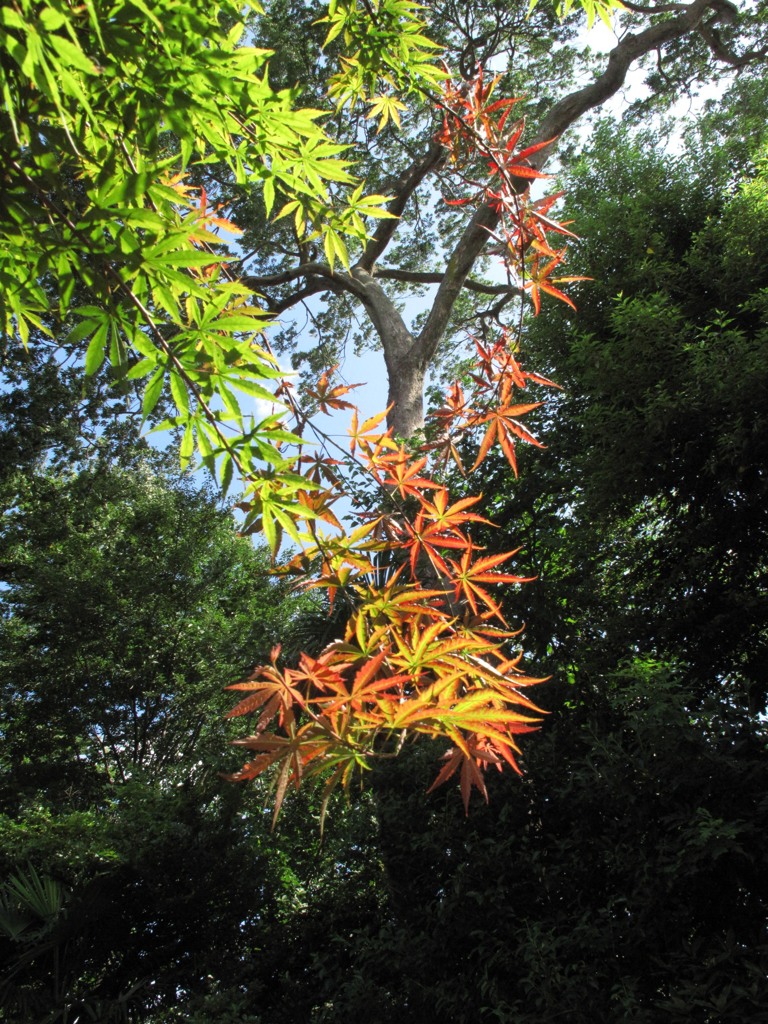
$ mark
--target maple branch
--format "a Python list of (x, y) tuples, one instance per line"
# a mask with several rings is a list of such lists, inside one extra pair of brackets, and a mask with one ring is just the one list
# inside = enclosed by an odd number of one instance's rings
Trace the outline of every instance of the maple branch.
[(370, 273), (375, 262), (387, 248), (399, 225), (399, 220), (410, 198), (421, 183), (431, 172), (437, 170), (446, 160), (447, 154), (443, 146), (435, 140), (422, 160), (416, 161), (401, 175), (386, 185), (384, 190), (395, 195), (386, 210), (394, 217), (380, 220), (375, 230), (357, 264), (363, 270)]

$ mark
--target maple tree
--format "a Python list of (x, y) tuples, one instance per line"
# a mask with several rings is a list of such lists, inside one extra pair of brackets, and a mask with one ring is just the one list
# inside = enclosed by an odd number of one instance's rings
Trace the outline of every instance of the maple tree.
[[(432, 789), (457, 773), (466, 810), (473, 786), (487, 798), (484, 769), (509, 765), (519, 773), (517, 736), (535, 730), (542, 712), (522, 691), (542, 680), (529, 677), (504, 649), (511, 633), (491, 588), (527, 580), (500, 568), (518, 552), (484, 555), (471, 537), (471, 524), (490, 522), (471, 510), (482, 496), (452, 501), (438, 471), (448, 452), (464, 473), (458, 446), (477, 432), (483, 436), (472, 470), (478, 469), (496, 440), (516, 474), (515, 439), (539, 443), (519, 419), (541, 403), (518, 403), (513, 396), (530, 381), (553, 383), (520, 367), (507, 330), (492, 341), (478, 344), (470, 395), (454, 384), (446, 405), (435, 414), (441, 436), (412, 450), (381, 427), (386, 411), (360, 423), (353, 408), (350, 456), (372, 483), (371, 506), (347, 534), (330, 508), (345, 490), (339, 459), (315, 463), (316, 475), (324, 471), (329, 487), (311, 504), (304, 488), (293, 511), (259, 480), (243, 507), (246, 512), (245, 531), (264, 533), (276, 553), (284, 530), (301, 549), (280, 571), (301, 573), (304, 587), (327, 589), (331, 603), (343, 592), (350, 609), (343, 637), (314, 658), (303, 653), (296, 668), (279, 666), (280, 647), (274, 649), (270, 662), (230, 688), (249, 693), (230, 713), (231, 717), (259, 712), (252, 735), (236, 742), (256, 754), (232, 779), (247, 781), (276, 766), (275, 815), (279, 813), (289, 783), (298, 788), (304, 776), (327, 775), (321, 817), (335, 785), (349, 786), (355, 771), (369, 768), (374, 758), (392, 756), (410, 734), (452, 741)], [(550, 143), (515, 149), (524, 129), (521, 121), (507, 135), (503, 130), (516, 99), (493, 100), (496, 78), (486, 82), (481, 70), (470, 88), (443, 87), (441, 143), (461, 170), (463, 152), (477, 149), (491, 162), (492, 176), (479, 195), (500, 214), (508, 273), (524, 275), (529, 248), (554, 257), (548, 235), (572, 233), (542, 212), (552, 204), (532, 201), (518, 192), (517, 181), (545, 177), (524, 161)], [(326, 372), (311, 393), (323, 412), (350, 407), (345, 386), (330, 387)], [(301, 459), (301, 438), (296, 433), (285, 436), (297, 448)], [(297, 409), (298, 431), (305, 421)], [(323, 532), (323, 520), (334, 529)]]
[[(475, 787), (488, 799), (484, 773), (489, 766), (518, 768), (518, 736), (538, 728), (541, 712), (524, 691), (535, 683), (505, 651), (510, 634), (493, 587), (526, 582), (524, 577), (504, 570), (517, 551), (486, 555), (472, 538), (472, 524), (489, 522), (474, 511), (482, 496), (452, 501), (443, 474), (450, 461), (465, 475), (460, 449), (474, 448), (474, 472), (497, 444), (516, 475), (515, 442), (540, 443), (520, 419), (542, 404), (516, 397), (530, 382), (552, 386), (551, 380), (521, 368), (515, 331), (500, 323), (476, 339), (467, 395), (458, 381), (450, 388), (443, 405), (423, 421), (418, 410), (403, 408), (395, 393), (404, 380), (413, 391), (414, 379), (402, 365), (389, 366), (390, 407), (360, 424), (354, 412), (349, 446), (352, 459), (372, 483), (367, 509), (347, 535), (330, 508), (345, 489), (338, 459), (315, 463), (317, 487), (321, 471), (327, 480), (304, 530), (284, 506), (278, 509), (262, 489), (244, 504), (247, 530), (263, 531), (276, 550), (283, 530), (302, 548), (284, 570), (304, 575), (304, 586), (326, 588), (332, 604), (342, 593), (349, 609), (344, 635), (316, 658), (303, 657), (298, 668), (281, 667), (277, 648), (269, 666), (262, 666), (232, 688), (249, 693), (231, 712), (233, 717), (260, 711), (252, 734), (238, 742), (254, 755), (232, 779), (246, 780), (276, 769), (275, 814), (279, 810), (289, 784), (298, 787), (305, 776), (326, 775), (323, 808), (337, 783), (348, 787), (355, 772), (369, 768), (375, 759), (394, 755), (410, 735), (444, 739), (451, 744), (432, 788), (458, 774), (465, 808)], [(453, 207), (471, 206), (484, 239), (502, 259), (507, 278), (506, 293), (529, 294), (537, 315), (544, 293), (574, 306), (559, 286), (586, 279), (581, 275), (554, 275), (567, 250), (552, 241), (575, 236), (551, 215), (560, 194), (533, 199), (529, 183), (547, 176), (535, 165), (549, 153), (555, 138), (523, 143), (524, 119), (509, 120), (519, 99), (494, 96), (500, 76), (486, 76), (481, 67), (471, 81), (445, 81), (437, 104), (442, 124), (435, 141), (445, 153), (429, 159), (450, 168), (461, 196), (446, 200)], [(328, 371), (311, 392), (321, 411), (349, 407), (348, 387), (331, 385)], [(378, 300), (366, 307), (382, 341), (388, 365), (396, 351), (381, 312), (387, 297), (370, 275)], [(393, 229), (385, 220), (349, 275), (357, 281), (368, 274), (366, 263)], [(423, 425), (422, 443), (403, 445), (396, 437), (410, 437)], [(426, 324), (439, 307), (439, 294), (452, 275), (448, 269)], [(424, 335), (411, 344), (424, 359)], [(323, 532), (323, 519), (335, 529)]]
[[(108, 358), (118, 379), (141, 382), (143, 415), (150, 418), (167, 391), (176, 411), (161, 424), (179, 430), (184, 464), (196, 454), (227, 488), (236, 474), (244, 483), (245, 532), (260, 532), (276, 555), (286, 534), (301, 550), (285, 567), (350, 607), (344, 636), (317, 657), (303, 655), (294, 669), (273, 660), (235, 687), (249, 693), (232, 714), (259, 713), (253, 735), (239, 742), (256, 753), (238, 779), (276, 769), (276, 812), (287, 789), (309, 775), (329, 772), (325, 797), (377, 757), (392, 756), (409, 735), (445, 737), (454, 744), (435, 784), (459, 772), (465, 806), (472, 786), (484, 793), (483, 769), (517, 764), (517, 736), (535, 727), (539, 711), (522, 690), (534, 683), (503, 647), (511, 634), (492, 587), (523, 581), (504, 568), (515, 552), (485, 555), (471, 536), (479, 497), (453, 501), (439, 472), (450, 458), (463, 471), (460, 446), (476, 444), (475, 470), (497, 442), (514, 472), (516, 440), (537, 443), (520, 419), (539, 404), (515, 400), (515, 389), (549, 381), (520, 367), (516, 335), (499, 317), (510, 298), (529, 292), (536, 312), (544, 294), (572, 302), (558, 286), (580, 278), (553, 275), (566, 253), (551, 240), (572, 233), (551, 215), (557, 196), (534, 201), (529, 190), (563, 129), (619, 88), (630, 64), (640, 56), (707, 27), (714, 55), (727, 60), (716, 26), (734, 15), (728, 0), (695, 0), (617, 43), (601, 76), (554, 105), (529, 142), (523, 142), (524, 121), (509, 122), (517, 99), (493, 95), (499, 79), (477, 68), (452, 81), (416, 5), (406, 0), (329, 4), (325, 47), (337, 47), (325, 89), (340, 118), (363, 108), (381, 132), (398, 126), (409, 101), (439, 113), (425, 152), (386, 191), (367, 195), (345, 155), (348, 146), (321, 127), (321, 110), (296, 107), (294, 89), (275, 90), (267, 74), (269, 50), (242, 44), (247, 23), (236, 3), (173, 5), (111, 0), (103, 5), (17, 0), (2, 11), (4, 127), (9, 138), (0, 276), (5, 333), (28, 345), (38, 334), (61, 332), (71, 346), (86, 341), (85, 371), (94, 374)], [(352, 426), (350, 449), (343, 459), (308, 453), (313, 427), (262, 336), (271, 316), (328, 289), (353, 296), (366, 310), (383, 344), (391, 384), (388, 411)], [(422, 331), (415, 338), (378, 281), (398, 274), (376, 266), (392, 242), (406, 207), (431, 172), (452, 176), (452, 206), (473, 211), (443, 274)], [(239, 270), (218, 234), (239, 228), (193, 179), (217, 161), (238, 186), (258, 184), (264, 216), (291, 228), (299, 258), (297, 266), (274, 276)], [(422, 395), (425, 375), (464, 287), (502, 298), (476, 343), (477, 359), (467, 396), (457, 383), (417, 452), (406, 445), (423, 426)], [(331, 505), (346, 490), (345, 467), (368, 478), (369, 508), (350, 532), (343, 531)], [(508, 280), (501, 286), (469, 282), (469, 273), (484, 249), (501, 256)], [(312, 393), (320, 411), (346, 408), (348, 391), (325, 374)], [(258, 305), (253, 293), (296, 282), (299, 290)], [(243, 411), (243, 398), (272, 402), (274, 411), (258, 420)], [(607, 17), (608, 5), (592, 0), (586, 12)], [(259, 26), (263, 11), (254, 2), (248, 8)]]
[[(57, 1002), (51, 995), (51, 946), (15, 978), (0, 977), (0, 1000), (40, 994), (41, 1010), (19, 1009), (22, 1022), (72, 1003), (72, 992), (101, 1019), (130, 994), (128, 1012), (138, 1020), (294, 1024), (298, 1020), (401, 1022), (540, 1020), (690, 1019), (691, 1006), (740, 1024), (761, 1018), (765, 1000), (765, 733), (760, 622), (767, 622), (760, 566), (765, 560), (765, 317), (757, 316), (766, 283), (764, 173), (744, 164), (746, 140), (765, 127), (766, 88), (755, 90), (750, 121), (726, 122), (723, 106), (711, 113), (719, 130), (671, 161), (662, 134), (602, 129), (568, 168), (568, 209), (582, 239), (566, 270), (595, 278), (576, 297), (578, 313), (543, 296), (543, 314), (525, 325), (525, 366), (537, 366), (562, 385), (548, 408), (521, 417), (550, 448), (518, 450), (518, 481), (496, 442), (479, 469), (483, 500), (454, 510), (494, 520), (501, 528), (466, 522), (484, 555), (525, 543), (525, 574), (542, 573), (536, 586), (488, 586), (511, 623), (526, 619), (526, 659), (554, 675), (538, 692), (549, 711), (544, 732), (523, 740), (525, 784), (511, 770), (488, 777), (489, 807), (474, 798), (469, 821), (458, 798), (459, 771), (425, 800), (439, 769), (440, 742), (411, 744), (367, 773), (365, 792), (348, 804), (336, 799), (321, 847), (316, 825), (321, 789), (310, 786), (284, 803), (277, 836), (260, 806), (268, 783), (223, 785), (215, 773), (239, 766), (239, 750), (225, 751), (222, 736), (243, 733), (244, 718), (218, 721), (236, 701), (218, 687), (251, 658), (269, 664), (269, 644), (283, 638), (282, 663), (294, 668), (297, 639), (316, 656), (345, 615), (342, 590), (327, 621), (311, 589), (306, 618), (279, 606), (262, 565), (215, 585), (221, 564), (202, 530), (197, 558), (185, 535), (195, 516), (172, 517), (161, 531), (140, 518), (128, 545), (102, 490), (86, 487), (88, 539), (74, 537), (68, 572), (55, 571), (64, 507), (40, 494), (19, 530), (16, 511), (6, 518), (23, 580), (1, 647), (9, 693), (4, 723), (0, 879), (29, 877), (28, 863), (69, 890), (58, 934), (61, 966), (74, 980)], [(185, 690), (202, 669), (209, 684), (180, 709), (165, 688), (156, 706), (163, 744), (182, 744), (150, 775), (110, 784), (97, 750), (68, 756), (68, 737), (80, 745), (93, 706), (122, 719), (136, 690), (151, 697), (166, 663)], [(81, 581), (89, 609), (114, 623), (119, 649), (114, 657), (89, 628), (69, 576)], [(5, 465), (10, 434), (25, 440), (38, 419), (10, 417), (7, 393), (0, 408)], [(443, 513), (466, 498), (452, 469), (448, 495), (432, 489), (423, 498)], [(197, 636), (197, 583), (209, 594), (213, 648)], [(35, 624), (47, 619), (64, 643), (41, 649)], [(174, 549), (184, 552), (193, 580), (163, 566)], [(10, 963), (36, 945), (0, 938)], [(458, 454), (471, 468), (487, 423)], [(73, 697), (70, 674), (79, 664), (91, 681)], [(117, 692), (113, 684), (124, 654), (136, 660)], [(89, 650), (103, 667), (105, 687), (81, 659)], [(192, 675), (173, 649), (180, 625)], [(312, 473), (324, 453), (311, 448), (301, 470)], [(172, 589), (160, 619), (152, 609), (166, 586)], [(136, 617), (157, 631), (140, 638), (131, 627)], [(321, 392), (343, 386), (343, 375), (329, 373)], [(416, 499), (397, 497), (414, 523)], [(225, 661), (216, 652), (230, 637), (235, 646)], [(23, 622), (29, 645), (10, 643)], [(155, 658), (156, 645), (169, 644), (167, 662)], [(118, 596), (105, 604), (97, 592), (106, 586)], [(462, 552), (445, 547), (438, 552), (459, 562)], [(141, 481), (157, 501), (157, 480)], [(459, 382), (467, 402), (469, 366)], [(89, 585), (96, 557), (99, 587)], [(335, 397), (354, 402), (359, 389)]]

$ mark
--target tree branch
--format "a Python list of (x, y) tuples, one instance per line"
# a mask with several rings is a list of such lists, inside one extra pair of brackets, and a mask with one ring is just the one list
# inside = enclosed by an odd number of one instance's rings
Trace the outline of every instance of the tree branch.
[(279, 301), (271, 300), (268, 296), (264, 296), (267, 300), (267, 311), (277, 317), (312, 296), (329, 290), (338, 293), (342, 289), (330, 283), (326, 280), (310, 282), (302, 288), (292, 293)]
[(622, 0), (622, 5), (627, 9), (635, 13), (646, 14), (650, 15), (664, 13), (679, 12), (685, 10), (685, 5), (681, 3), (673, 3), (650, 6), (629, 2), (629, 0)]
[[(267, 301), (268, 311), (276, 315), (280, 315), (313, 294), (329, 291), (337, 293), (346, 291), (365, 303), (365, 287), (351, 275), (331, 269), (327, 264), (316, 262), (308, 262), (279, 273), (268, 275), (259, 275), (245, 274), (241, 279), (243, 283), (257, 293), (262, 294)], [(306, 285), (281, 299), (273, 299), (264, 291), (269, 287), (304, 280)]]
[[(392, 268), (382, 268), (376, 267), (376, 277), (382, 279), (424, 284), (441, 284), (446, 274), (439, 272), (427, 272), (405, 271)], [(493, 285), (467, 278), (463, 283), (463, 287), (468, 290), (487, 295), (511, 295), (520, 294), (521, 290), (518, 286), (510, 284), (501, 284)]]
[(753, 62), (765, 58), (768, 53), (768, 46), (758, 50), (751, 50), (740, 55), (735, 53), (726, 46), (716, 28), (714, 20), (700, 24), (699, 32), (715, 57), (722, 62), (736, 69), (740, 69)]
[(399, 220), (411, 196), (428, 174), (440, 167), (447, 157), (445, 148), (434, 140), (422, 161), (414, 162), (402, 175), (387, 186), (386, 191), (394, 193), (394, 197), (387, 209), (396, 219), (385, 219), (380, 221), (357, 264), (363, 270), (370, 274), (374, 264), (388, 246), (399, 225)]
[[(674, 17), (658, 22), (639, 33), (627, 35), (610, 51), (605, 69), (592, 83), (577, 90), (556, 103), (545, 117), (530, 144), (552, 141), (529, 159), (530, 167), (541, 169), (549, 158), (560, 135), (589, 110), (602, 104), (620, 89), (632, 64), (641, 57), (700, 28), (704, 18), (709, 13), (715, 14), (714, 21), (733, 19), (735, 9), (730, 0), (694, 0)], [(425, 366), (431, 361), (447, 326), (453, 306), (474, 264), (499, 221), (498, 216), (488, 205), (478, 208), (466, 227), (450, 258), (431, 310), (421, 333), (414, 344), (418, 349), (419, 362)], [(522, 194), (528, 186), (527, 181), (521, 178), (519, 189)]]
[[(602, 104), (620, 89), (632, 64), (641, 57), (697, 29), (707, 14), (714, 11), (718, 19), (731, 20), (735, 9), (729, 0), (695, 0), (675, 17), (656, 23), (640, 33), (626, 36), (610, 52), (605, 70), (593, 83), (576, 91), (555, 104), (542, 123), (535, 142), (542, 141), (559, 136), (587, 111)], [(543, 166), (550, 154), (550, 150), (543, 150), (531, 157), (531, 165), (537, 168)]]
[(315, 262), (304, 262), (293, 268), (279, 273), (266, 275), (244, 275), (242, 279), (245, 284), (255, 290), (265, 287), (287, 283), (304, 278), (319, 277), (331, 279), (336, 279), (343, 276), (334, 271), (326, 264)]

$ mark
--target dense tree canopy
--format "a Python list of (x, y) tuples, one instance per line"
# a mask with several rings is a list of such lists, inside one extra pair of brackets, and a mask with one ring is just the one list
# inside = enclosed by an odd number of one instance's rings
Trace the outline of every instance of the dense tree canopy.
[[(523, 285), (537, 277), (536, 255), (505, 284), (489, 271), (499, 263), (499, 248), (489, 245), (490, 233), (499, 232), (501, 217), (490, 201), (459, 209), (445, 205), (439, 197), (454, 199), (473, 192), (486, 169), (481, 165), (457, 166), (435, 139), (434, 113), (427, 106), (410, 104), (398, 117), (400, 125), (380, 125), (362, 112), (337, 116), (332, 123), (339, 139), (355, 146), (368, 183), (393, 198), (389, 208), (399, 219), (383, 221), (346, 273), (334, 271), (311, 246), (303, 247), (288, 223), (268, 224), (257, 201), (234, 203), (235, 218), (245, 230), (247, 280), (266, 295), (268, 307), (279, 314), (321, 293), (326, 301), (313, 326), (322, 353), (312, 361), (319, 370), (336, 363), (345, 339), (356, 333), (360, 344), (382, 348), (387, 367), (392, 422), (397, 433), (409, 438), (423, 422), (422, 398), (425, 376), (443, 346), (456, 342), (469, 325), (515, 322), (514, 306)], [(471, 79), (478, 65), (501, 70), (497, 96), (525, 96), (525, 146), (551, 142), (528, 157), (527, 165), (538, 170), (550, 159), (557, 139), (590, 110), (601, 105), (621, 88), (630, 67), (652, 55), (662, 72), (651, 76), (656, 103), (667, 103), (677, 90), (718, 75), (724, 67), (758, 65), (763, 53), (761, 31), (751, 16), (728, 5), (685, 5), (642, 8), (624, 20), (611, 54), (602, 57), (584, 45), (577, 18), (559, 24), (549, 9), (539, 4), (531, 14), (521, 5), (435, 5), (431, 12), (431, 34), (444, 45), (447, 67)], [(319, 11), (301, 4), (278, 4), (265, 24), (265, 42), (288, 54), (278, 73), (305, 82), (321, 104), (324, 84), (313, 69), (323, 69), (317, 58), (322, 33), (311, 26)], [(419, 298), (414, 326), (409, 328), (399, 309), (411, 288)], [(295, 30), (297, 20), (306, 27), (297, 45)], [(517, 179), (521, 197), (529, 181)]]
[(171, 999), (176, 987), (200, 983), (198, 937), (215, 930), (222, 960), (235, 955), (249, 898), (235, 895), (231, 882), (259, 853), (256, 842), (240, 837), (242, 801), (219, 780), (230, 759), (224, 715), (229, 703), (221, 685), (266, 654), (279, 636), (286, 640), (302, 607), (269, 578), (267, 558), (237, 536), (230, 514), (207, 494), (164, 468), (160, 458), (140, 449), (129, 468), (99, 458), (78, 469), (27, 472), (6, 487), (0, 546), (3, 615), (0, 621), (0, 697), (3, 721), (0, 760), (0, 853), (3, 874), (30, 883), (30, 869), (56, 881), (63, 907), (20, 903), (6, 892), (0, 922), (9, 970), (2, 983), (3, 1020), (117, 1019), (135, 1003), (148, 1007)]

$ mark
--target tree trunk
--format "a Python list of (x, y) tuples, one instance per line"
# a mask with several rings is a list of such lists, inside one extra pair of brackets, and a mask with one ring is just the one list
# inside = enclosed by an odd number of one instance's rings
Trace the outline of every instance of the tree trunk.
[(397, 437), (412, 438), (424, 425), (423, 393), (427, 366), (422, 347), (409, 330), (395, 305), (372, 275), (358, 265), (352, 269), (352, 276), (361, 288), (362, 301), (383, 346), (389, 387), (387, 404), (390, 408), (387, 423)]
[(400, 362), (393, 366), (387, 358), (387, 372), (389, 384), (387, 404), (391, 407), (388, 417), (388, 424), (392, 429), (395, 436), (410, 439), (424, 426), (424, 403), (423, 399), (425, 378), (425, 370), (412, 360)]

